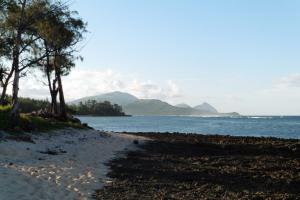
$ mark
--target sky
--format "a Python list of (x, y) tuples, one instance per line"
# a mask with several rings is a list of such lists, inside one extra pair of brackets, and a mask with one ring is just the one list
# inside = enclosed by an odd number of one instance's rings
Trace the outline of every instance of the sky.
[[(173, 104), (186, 103), (193, 106), (206, 102), (210, 103), (221, 112), (229, 112), (234, 111), (247, 115), (300, 115), (300, 0), (242, 0), (119, 0), (71, 0), (70, 4), (72, 9), (78, 11), (81, 18), (88, 23), (88, 32), (82, 45), (81, 55), (85, 58), (83, 62), (77, 62), (77, 67), (71, 72), (70, 76), (64, 78), (64, 84), (67, 100), (114, 91), (128, 92), (140, 98), (157, 98)], [(21, 94), (44, 99), (48, 94), (47, 87), (41, 87), (41, 82), (23, 78), (20, 90)]]

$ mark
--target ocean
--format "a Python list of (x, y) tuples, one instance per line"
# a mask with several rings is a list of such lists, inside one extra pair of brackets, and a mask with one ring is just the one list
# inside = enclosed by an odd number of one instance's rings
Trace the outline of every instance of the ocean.
[(92, 127), (98, 130), (120, 132), (175, 132), (188, 133), (211, 134), (241, 136), (256, 136), (300, 139), (300, 116), (250, 116), (228, 117), (204, 117), (182, 116), (143, 116), (121, 117), (100, 117), (78, 116), (82, 122), (87, 123)]

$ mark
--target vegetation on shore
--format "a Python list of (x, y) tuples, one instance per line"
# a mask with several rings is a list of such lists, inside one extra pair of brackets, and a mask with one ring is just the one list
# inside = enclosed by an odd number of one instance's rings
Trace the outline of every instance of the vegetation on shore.
[[(44, 109), (46, 110), (50, 108), (50, 102), (47, 100), (40, 100), (36, 99), (28, 98), (19, 97), (19, 109), (20, 113), (30, 113), (35, 111), (44, 110)], [(7, 102), (11, 102), (11, 97), (7, 97)], [(10, 105), (9, 103), (6, 105)]]
[(20, 114), (19, 120), (16, 127), (10, 120), (9, 116), (12, 108), (11, 104), (6, 106), (0, 106), (0, 130), (3, 130), (8, 131), (14, 133), (19, 132), (17, 133), (21, 133), (24, 131), (30, 132), (33, 131), (47, 131), (51, 130), (67, 128), (67, 127), (83, 129), (81, 128), (87, 128), (87, 124), (81, 124), (81, 123), (78, 119), (74, 118), (70, 118), (67, 120), (62, 121), (54, 118), (50, 118), (39, 116), (39, 114), (31, 113), (24, 114), (24, 113)]
[[(87, 125), (82, 125), (79, 120), (69, 115), (67, 120), (62, 120), (51, 115), (48, 111), (51, 105), (50, 101), (44, 100), (39, 100), (28, 98), (19, 98), (19, 105), (20, 115), (17, 125), (13, 124), (10, 119), (10, 114), (13, 106), (9, 104), (0, 106), (0, 130), (21, 130), (28, 131), (39, 130), (43, 131), (53, 129), (57, 129), (61, 128), (68, 127), (80, 128), (87, 127)], [(68, 113), (76, 115), (106, 116), (126, 116), (124, 112), (122, 111), (122, 107), (116, 104), (112, 104), (108, 101), (102, 102), (90, 101), (76, 105), (68, 105), (67, 108)], [(7, 99), (8, 103), (10, 100), (9, 96)]]
[(69, 109), (73, 111), (74, 114), (79, 115), (83, 115), (102, 116), (125, 116), (125, 114), (122, 110), (122, 107), (117, 104), (112, 104), (108, 101), (100, 102), (98, 102), (94, 100), (89, 100), (85, 102), (81, 102), (77, 105), (71, 105), (70, 104)]

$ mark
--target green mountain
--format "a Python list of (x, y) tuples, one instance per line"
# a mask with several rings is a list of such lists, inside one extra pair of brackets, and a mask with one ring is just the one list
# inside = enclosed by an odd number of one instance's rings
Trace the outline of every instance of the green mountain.
[(179, 104), (175, 106), (169, 104), (160, 100), (152, 99), (139, 99), (131, 94), (120, 92), (111, 92), (113, 93), (108, 93), (95, 96), (87, 97), (82, 98), (71, 102), (68, 104), (79, 104), (79, 102), (84, 102), (88, 100), (95, 100), (98, 102), (108, 101), (113, 104), (117, 104), (122, 106), (124, 112), (128, 115), (163, 115), (167, 116), (174, 115), (179, 115), (186, 116), (190, 115), (205, 116), (212, 115), (225, 116), (238, 115), (238, 113), (227, 113), (229, 114), (220, 113), (213, 107), (207, 103), (202, 104), (193, 108), (186, 104)]
[(136, 101), (123, 107), (123, 109), (126, 114), (133, 115), (195, 115), (199, 112), (197, 111), (192, 108), (182, 108), (173, 106), (167, 103), (160, 100), (150, 99), (143, 99)]
[(123, 106), (129, 104), (138, 100), (138, 98), (130, 94), (117, 91), (115, 92), (107, 93), (95, 96), (91, 96), (78, 99), (74, 101), (69, 102), (69, 104), (78, 104), (81, 102), (85, 102), (88, 100), (96, 100), (97, 102), (101, 102), (108, 101), (112, 103), (113, 104), (117, 104)]

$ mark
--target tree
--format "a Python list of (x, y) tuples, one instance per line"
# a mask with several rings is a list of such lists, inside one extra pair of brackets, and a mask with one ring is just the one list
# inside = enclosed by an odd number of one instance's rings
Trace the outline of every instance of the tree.
[(77, 105), (73, 105), (69, 108), (75, 112), (75, 114), (82, 115), (105, 116), (125, 116), (125, 114), (122, 110), (122, 107), (116, 104), (111, 104), (110, 102), (106, 101), (102, 102), (98, 102), (94, 100), (89, 100), (85, 102), (81, 102)]
[(62, 27), (61, 27), (60, 31), (62, 38), (59, 39), (56, 45), (56, 51), (54, 54), (54, 66), (55, 74), (57, 79), (59, 96), (60, 102), (60, 114), (61, 118), (65, 119), (67, 117), (65, 100), (64, 95), (63, 86), (61, 76), (69, 74), (71, 68), (75, 66), (74, 60), (79, 59), (83, 59), (79, 56), (75, 56), (77, 51), (76, 46), (83, 38), (83, 34), (86, 30), (86, 24), (80, 19), (76, 18), (72, 16), (72, 12), (66, 11), (64, 17), (60, 18)]
[[(12, 102), (13, 108), (11, 114), (12, 118), (17, 118), (19, 105), (18, 101), (19, 81), (22, 75), (25, 74), (27, 69), (34, 66), (48, 56), (50, 52), (42, 48), (43, 41), (41, 33), (45, 32), (40, 25), (51, 17), (57, 20), (55, 26), (51, 27), (58, 36), (68, 32), (60, 32), (66, 30), (71, 33), (66, 36), (59, 36), (55, 39), (55, 46), (52, 46), (51, 51), (56, 53), (69, 48), (74, 42), (76, 33), (76, 29), (71, 29), (75, 27), (69, 25), (73, 22), (77, 22), (75, 18), (72, 18), (72, 12), (69, 11), (67, 7), (62, 4), (58, 1), (44, 0), (9, 0), (5, 10), (5, 16), (0, 25), (5, 32), (6, 40), (10, 42), (9, 48), (9, 52), (11, 63), (11, 69), (13, 76)], [(63, 97), (61, 82), (59, 85), (59, 79), (57, 79), (60, 93)], [(2, 94), (6, 94), (6, 90), (3, 90)]]
[(6, 63), (6, 62), (9, 57), (9, 48), (10, 46), (9, 39), (7, 36), (4, 26), (4, 22), (6, 18), (7, 14), (6, 9), (8, 5), (8, 1), (1, 0), (0, 3), (0, 84), (1, 90), (0, 101), (0, 105), (6, 104), (5, 103), (5, 99), (6, 95), (7, 87), (11, 78), (13, 74), (13, 69), (8, 67)]
[[(11, 116), (14, 122), (18, 119), (19, 113), (19, 83), (21, 76), (26, 75), (27, 69), (39, 66), (45, 73), (51, 96), (51, 112), (57, 115), (59, 114), (62, 119), (66, 119), (67, 115), (63, 89), (62, 76), (68, 75), (72, 67), (75, 67), (74, 60), (81, 58), (78, 54), (77, 45), (83, 38), (83, 34), (86, 30), (86, 24), (78, 17), (76, 12), (70, 11), (68, 6), (59, 1), (45, 0), (0, 0), (0, 85), (2, 89), (0, 103), (4, 101), (6, 94), (7, 87), (12, 80), (12, 107)], [(59, 113), (57, 100), (59, 94)], [(2, 62), (6, 60), (9, 62)]]
[(70, 11), (68, 7), (58, 4), (54, 10), (52, 7), (52, 12), (43, 20), (38, 24), (38, 30), (43, 40), (43, 48), (46, 52), (46, 56), (44, 60), (40, 62), (43, 70), (47, 78), (48, 85), (51, 96), (51, 112), (55, 115), (57, 115), (57, 94), (59, 94), (59, 99), (60, 105), (59, 114), (62, 119), (66, 119), (67, 117), (63, 86), (61, 75), (62, 76), (68, 75), (70, 71), (75, 65), (74, 61), (77, 59), (81, 59), (81, 57), (76, 55), (78, 51), (77, 52), (76, 46), (83, 38), (83, 34), (86, 30), (86, 24), (80, 19), (75, 16), (78, 13)]
[(45, 1), (27, 0), (9, 0), (7, 4), (5, 12), (5, 19), (1, 22), (1, 27), (5, 32), (6, 39), (10, 45), (9, 46), (9, 55), (12, 62), (11, 66), (11, 70), (14, 74), (13, 79), (12, 102), (13, 106), (11, 113), (12, 118), (18, 118), (18, 109), (19, 105), (18, 101), (19, 83), (20, 78), (23, 71), (29, 67), (34, 63), (38, 61), (33, 59), (31, 55), (34, 51), (34, 44), (39, 38), (35, 29), (34, 30), (34, 25), (45, 13), (39, 8), (45, 4)]

